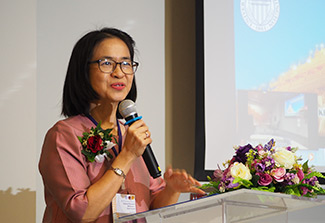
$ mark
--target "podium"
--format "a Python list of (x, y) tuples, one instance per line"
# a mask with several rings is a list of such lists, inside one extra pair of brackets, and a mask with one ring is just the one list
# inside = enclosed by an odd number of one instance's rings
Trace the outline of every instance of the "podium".
[(134, 222), (159, 223), (195, 223), (199, 222), (210, 223), (229, 223), (278, 222), (288, 223), (288, 212), (319, 206), (325, 204), (325, 200), (313, 198), (298, 197), (296, 196), (277, 193), (266, 192), (243, 189), (230, 192), (205, 197), (194, 200), (188, 201), (149, 211), (126, 216), (120, 218), (115, 222), (119, 223)]

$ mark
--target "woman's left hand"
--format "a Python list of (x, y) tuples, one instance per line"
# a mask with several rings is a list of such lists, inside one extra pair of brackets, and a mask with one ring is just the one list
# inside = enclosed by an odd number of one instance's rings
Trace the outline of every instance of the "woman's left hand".
[(205, 194), (205, 192), (197, 187), (201, 186), (202, 185), (189, 174), (184, 170), (177, 170), (179, 169), (174, 170), (170, 167), (168, 167), (164, 175), (164, 178), (166, 182), (166, 188), (173, 191), (174, 192), (182, 193), (184, 192), (188, 192), (200, 194)]

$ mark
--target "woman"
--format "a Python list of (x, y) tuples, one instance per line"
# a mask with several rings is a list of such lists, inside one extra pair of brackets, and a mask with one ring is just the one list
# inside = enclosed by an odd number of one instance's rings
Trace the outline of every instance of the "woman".
[[(139, 64), (134, 61), (134, 41), (128, 34), (118, 29), (106, 28), (97, 31), (93, 31), (87, 34), (76, 43), (71, 56), (64, 85), (62, 113), (67, 119), (57, 122), (48, 132), (44, 141), (39, 167), (44, 182), (46, 206), (43, 222), (113, 222), (112, 202), (116, 193), (135, 194), (136, 213), (176, 203), (181, 192), (205, 193), (197, 188), (200, 184), (185, 172), (168, 168), (164, 176), (164, 181), (161, 177), (153, 179), (150, 175), (141, 156), (146, 146), (152, 142), (149, 129), (143, 120), (137, 120), (128, 128), (121, 123), (118, 105), (124, 99), (136, 100), (136, 87), (134, 74)], [(112, 129), (111, 133), (117, 144), (108, 151), (109, 159), (93, 161), (83, 152), (84, 145), (93, 145), (88, 141), (83, 145), (80, 140), (84, 133), (89, 133), (91, 129), (96, 127), (99, 122), (103, 130)]]

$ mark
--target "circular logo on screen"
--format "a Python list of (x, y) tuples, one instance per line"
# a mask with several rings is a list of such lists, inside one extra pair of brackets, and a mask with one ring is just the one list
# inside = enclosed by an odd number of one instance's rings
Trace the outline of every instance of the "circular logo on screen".
[(240, 8), (241, 14), (246, 24), (252, 29), (259, 32), (264, 32), (269, 30), (274, 27), (278, 20), (280, 11), (279, 1), (277, 0), (241, 0), (240, 3)]

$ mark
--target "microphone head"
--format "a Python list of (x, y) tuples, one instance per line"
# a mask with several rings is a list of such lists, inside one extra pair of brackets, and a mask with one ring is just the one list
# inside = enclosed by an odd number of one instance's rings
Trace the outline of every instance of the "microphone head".
[(119, 112), (122, 116), (124, 119), (132, 115), (132, 116), (136, 114), (137, 113), (136, 109), (136, 105), (132, 100), (128, 99), (127, 99), (125, 100), (124, 100), (120, 103), (119, 108)]

